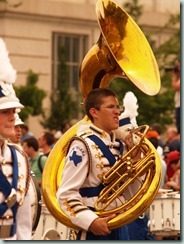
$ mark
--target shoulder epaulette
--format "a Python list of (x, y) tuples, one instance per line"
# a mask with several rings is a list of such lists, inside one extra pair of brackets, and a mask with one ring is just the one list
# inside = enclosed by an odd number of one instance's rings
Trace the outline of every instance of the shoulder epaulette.
[(31, 172), (29, 160), (27, 155), (24, 151), (23, 149), (22, 149), (17, 145), (13, 143), (8, 143), (8, 145), (10, 145), (22, 155), (25, 159), (27, 171), (27, 175), (26, 186), (26, 191), (25, 195), (26, 194), (29, 188), (31, 177)]
[[(74, 140), (78, 140), (82, 142), (83, 142), (83, 143), (85, 146), (87, 150), (89, 161), (88, 175), (87, 173), (88, 176), (91, 169), (92, 161), (92, 159), (91, 152), (89, 147), (87, 143), (84, 138), (87, 137), (85, 133), (84, 135), (85, 137), (77, 135), (73, 136), (69, 141), (67, 145), (66, 151), (66, 155), (68, 151), (71, 144)], [(89, 137), (89, 134), (88, 135)]]
[(93, 134), (91, 130), (87, 130), (83, 132), (82, 132), (79, 134), (76, 135), (79, 137), (84, 138), (88, 137), (88, 136)]

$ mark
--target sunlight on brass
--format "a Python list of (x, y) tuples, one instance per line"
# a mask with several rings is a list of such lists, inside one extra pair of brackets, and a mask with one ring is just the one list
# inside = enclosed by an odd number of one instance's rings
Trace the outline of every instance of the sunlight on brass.
[(93, 88), (102, 87), (108, 87), (110, 82), (115, 78), (127, 78), (137, 86), (140, 90), (149, 95), (154, 95), (158, 93), (160, 89), (160, 76), (158, 66), (151, 48), (148, 42), (140, 28), (128, 14), (127, 12), (112, 2), (107, 0), (98, 0), (96, 7), (96, 12), (99, 25), (101, 30), (101, 34), (97, 43), (89, 50), (82, 63), (80, 73), (80, 81), (81, 91), (84, 99)]

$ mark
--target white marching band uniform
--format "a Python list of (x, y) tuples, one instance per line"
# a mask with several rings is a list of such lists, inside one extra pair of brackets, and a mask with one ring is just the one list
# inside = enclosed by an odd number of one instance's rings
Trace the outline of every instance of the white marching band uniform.
[[(89, 122), (80, 123), (78, 129), (75, 140), (74, 137), (70, 142), (64, 168), (60, 186), (57, 192), (57, 199), (62, 210), (69, 218), (73, 224), (83, 229), (81, 239), (85, 240), (87, 230), (94, 219), (98, 218), (94, 211), (94, 207), (100, 192), (103, 188), (102, 183), (102, 178), (104, 175), (112, 166), (111, 162), (114, 160), (113, 164), (117, 162), (127, 151), (127, 148), (122, 139), (128, 134), (127, 129), (132, 128), (133, 124), (130, 120), (128, 113), (124, 113), (119, 117), (122, 124), (119, 129), (113, 132), (111, 136), (107, 133), (98, 128)], [(140, 182), (136, 181), (129, 188), (125, 190), (123, 194), (114, 200), (107, 208), (107, 210), (116, 208), (120, 206), (134, 194), (140, 186)], [(131, 113), (134, 118), (137, 111), (137, 104), (134, 112)], [(92, 140), (93, 136), (98, 138), (101, 140)]]
[[(102, 176), (113, 166), (109, 163), (114, 159), (114, 163), (118, 161), (123, 152), (123, 144), (118, 140), (116, 138), (114, 132), (112, 136), (98, 128), (91, 123), (90, 123), (89, 129), (82, 133), (78, 133), (76, 139), (73, 138), (68, 151), (61, 181), (61, 184), (57, 192), (58, 201), (63, 212), (68, 216), (72, 223), (87, 231), (94, 219), (98, 218), (94, 211), (94, 206), (99, 194), (103, 187), (102, 184)], [(121, 199), (116, 199), (109, 205), (107, 209), (113, 209), (116, 207), (121, 206), (125, 199), (122, 194)], [(107, 148), (108, 153), (104, 154), (103, 147)], [(85, 239), (85, 233), (83, 230), (82, 239)], [(99, 138), (102, 143), (96, 143)], [(93, 140), (93, 136), (98, 139)]]
[[(17, 163), (18, 169), (14, 169), (15, 162), (15, 158), (12, 162), (12, 154), (9, 147), (7, 142), (5, 142), (0, 155), (0, 159), (1, 169), (0, 169), (10, 184), (12, 185), (13, 178), (12, 178), (15, 173), (14, 170), (18, 170), (17, 189), (16, 191), (13, 187), (10, 196), (6, 197), (2, 189), (2, 185), (0, 185), (0, 207), (7, 204), (8, 208), (0, 218), (0, 239), (9, 240), (31, 240), (32, 226), (31, 212), (30, 201), (29, 187), (30, 179), (30, 171), (28, 162), (24, 154), (15, 146), (12, 147), (16, 148), (15, 153), (17, 157)], [(14, 219), (13, 212), (11, 208), (14, 204), (18, 204), (17, 212)], [(13, 197), (15, 193), (16, 198)], [(9, 201), (6, 203), (7, 198)]]
[[(9, 125), (11, 121), (7, 116), (3, 116), (6, 117), (5, 124), (2, 120), (0, 123), (2, 130), (0, 133), (0, 203), (0, 240), (31, 240), (32, 229), (31, 208), (29, 191), (30, 177), (30, 171), (29, 164), (25, 155), (18, 146), (10, 144), (7, 141), (8, 134), (5, 133), (5, 138), (3, 135), (3, 127), (7, 130), (9, 129), (13, 131), (13, 127), (8, 127), (7, 124)], [(16, 79), (16, 70), (12, 67), (5, 44), (2, 38), (0, 38), (0, 109), (1, 113), (6, 115), (10, 109), (12, 114), (13, 109), (20, 109), (24, 107), (16, 96), (13, 86)]]

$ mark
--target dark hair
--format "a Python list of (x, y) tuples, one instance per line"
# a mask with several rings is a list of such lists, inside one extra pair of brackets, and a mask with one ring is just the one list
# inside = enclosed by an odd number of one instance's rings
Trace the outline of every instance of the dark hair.
[(27, 132), (29, 129), (28, 125), (24, 124), (22, 124), (20, 125), (21, 129), (25, 129)]
[(91, 115), (89, 111), (92, 107), (93, 108), (99, 109), (103, 102), (103, 98), (109, 97), (111, 96), (116, 97), (116, 95), (112, 90), (105, 88), (95, 88), (90, 91), (87, 96), (84, 103), (84, 107), (86, 115), (88, 116), (91, 121), (93, 121), (93, 117)]
[(53, 134), (51, 132), (45, 131), (43, 136), (49, 146), (51, 146), (55, 143), (55, 139)]
[(30, 137), (26, 139), (22, 142), (25, 143), (26, 143), (28, 147), (32, 147), (35, 151), (38, 151), (39, 147), (38, 140), (34, 137)]
[(71, 128), (71, 125), (69, 121), (64, 121), (61, 126), (61, 129), (62, 133), (66, 132), (66, 129), (67, 131), (70, 126)]
[(162, 128), (160, 124), (159, 123), (155, 123), (151, 125), (151, 128), (156, 131), (157, 131), (160, 136), (162, 133)]
[(154, 137), (152, 137), (148, 139), (153, 145), (157, 150), (158, 144), (158, 139)]
[(176, 164), (174, 165), (178, 164), (178, 163), (180, 159), (178, 159), (176, 160), (170, 161), (169, 164), (171, 165)]

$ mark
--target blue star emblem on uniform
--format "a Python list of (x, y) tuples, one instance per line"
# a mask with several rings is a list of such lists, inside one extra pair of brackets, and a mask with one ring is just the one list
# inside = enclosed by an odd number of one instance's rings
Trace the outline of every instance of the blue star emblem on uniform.
[(82, 162), (82, 156), (77, 155), (75, 150), (74, 152), (73, 150), (73, 152), (72, 156), (69, 157), (71, 161), (73, 161), (75, 166), (77, 166), (78, 163)]

